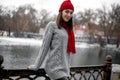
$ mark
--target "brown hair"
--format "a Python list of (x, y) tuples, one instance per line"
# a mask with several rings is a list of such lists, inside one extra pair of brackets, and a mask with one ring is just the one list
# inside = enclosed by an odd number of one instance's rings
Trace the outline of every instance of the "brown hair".
[[(63, 23), (64, 21), (62, 17), (62, 11), (60, 12), (59, 13), (57, 17), (57, 21), (56, 22), (59, 29), (61, 29), (62, 26), (61, 25), (62, 21)], [(73, 28), (73, 22), (72, 17), (67, 23), (71, 30), (72, 32)]]

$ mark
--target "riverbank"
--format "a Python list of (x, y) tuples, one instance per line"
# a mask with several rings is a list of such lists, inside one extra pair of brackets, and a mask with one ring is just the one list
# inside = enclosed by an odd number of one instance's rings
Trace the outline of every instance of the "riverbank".
[(19, 38), (5, 37), (0, 37), (0, 45), (36, 45), (40, 46), (42, 43), (42, 39), (38, 39), (30, 38)]

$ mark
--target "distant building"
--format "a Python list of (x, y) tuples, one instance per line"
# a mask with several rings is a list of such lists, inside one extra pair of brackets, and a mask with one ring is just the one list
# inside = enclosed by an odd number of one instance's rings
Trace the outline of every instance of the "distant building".
[(97, 28), (95, 27), (91, 29), (81, 26), (77, 25), (75, 25), (74, 28), (74, 33), (77, 34), (81, 35), (79, 34), (84, 35), (82, 34), (86, 35), (90, 35), (90, 32), (92, 32), (94, 36), (98, 35), (96, 36), (100, 35), (98, 36), (104, 36), (104, 32), (98, 27)]
[(84, 35), (82, 34), (87, 35), (88, 35), (88, 30), (89, 32), (88, 28), (83, 27), (76, 25), (74, 27), (74, 33), (77, 35)]

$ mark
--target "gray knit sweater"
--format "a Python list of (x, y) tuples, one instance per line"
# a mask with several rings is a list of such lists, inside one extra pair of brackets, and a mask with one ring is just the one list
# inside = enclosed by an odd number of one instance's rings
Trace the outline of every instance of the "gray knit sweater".
[(41, 49), (35, 64), (33, 68), (36, 69), (38, 69), (42, 64), (46, 56), (48, 56), (46, 61), (45, 62), (46, 66), (45, 64), (45, 70), (48, 75), (51, 79), (56, 79), (67, 76), (68, 78), (69, 76), (69, 74), (70, 70), (69, 72), (70, 60), (70, 55), (67, 51), (68, 35), (66, 31), (63, 27), (60, 29), (58, 29), (58, 27), (56, 23), (57, 22), (51, 22), (46, 26), (46, 30), (44, 35), (43, 42)]

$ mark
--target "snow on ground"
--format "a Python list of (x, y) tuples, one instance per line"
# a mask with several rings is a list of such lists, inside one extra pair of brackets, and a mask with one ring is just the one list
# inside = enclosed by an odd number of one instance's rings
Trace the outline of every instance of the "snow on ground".
[(118, 64), (112, 64), (112, 72), (120, 72), (120, 65)]
[(32, 39), (26, 38), (18, 38), (4, 37), (0, 37), (0, 45), (41, 45), (42, 44), (42, 40), (35, 39), (31, 38)]
[[(18, 38), (4, 37), (0, 37), (0, 45), (41, 45), (42, 43), (42, 38), (40, 41), (40, 39), (26, 38)], [(97, 47), (95, 46), (99, 47), (99, 44), (91, 44), (85, 43), (81, 42), (83, 43), (78, 42), (77, 44), (76, 42), (76, 47), (84, 48)]]
[(106, 47), (109, 48), (116, 48), (116, 45), (111, 44), (107, 44)]
[(76, 47), (83, 48), (89, 48), (100, 47), (100, 45), (95, 43), (96, 44), (90, 44), (82, 42), (76, 42)]

